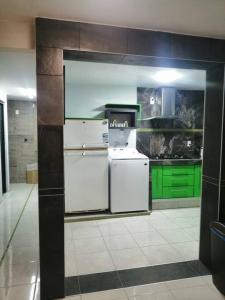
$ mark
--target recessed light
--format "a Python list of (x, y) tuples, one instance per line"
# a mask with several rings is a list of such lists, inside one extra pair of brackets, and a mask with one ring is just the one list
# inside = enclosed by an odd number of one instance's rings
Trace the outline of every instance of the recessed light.
[(154, 80), (160, 83), (169, 83), (173, 82), (182, 77), (182, 74), (178, 72), (175, 70), (163, 70), (156, 72), (153, 76)]

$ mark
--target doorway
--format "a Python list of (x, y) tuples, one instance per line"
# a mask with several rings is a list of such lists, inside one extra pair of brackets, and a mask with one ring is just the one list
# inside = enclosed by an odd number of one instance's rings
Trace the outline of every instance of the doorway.
[[(151, 215), (134, 212), (135, 216), (127, 214), (114, 216), (107, 214), (72, 216), (66, 220), (65, 227), (66, 237), (70, 236), (65, 247), (66, 276), (87, 274), (149, 266), (180, 262), (190, 260), (199, 260), (200, 213), (201, 183), (201, 155), (203, 144), (203, 124), (206, 71), (200, 70), (166, 68), (162, 65), (157, 67), (75, 61), (65, 61), (65, 118), (88, 119), (94, 119), (105, 118), (105, 106), (110, 104), (131, 105), (141, 105), (140, 112), (137, 117), (137, 128), (130, 129), (126, 134), (124, 129), (111, 129), (111, 137), (109, 129), (109, 147), (136, 147), (140, 153), (146, 155), (150, 160), (150, 171), (149, 210), (154, 210)], [(169, 99), (171, 109), (174, 113), (173, 118), (168, 114), (164, 119), (161, 115), (162, 107), (162, 89), (173, 87), (173, 100)], [(174, 90), (174, 82), (158, 82), (152, 79), (157, 73), (167, 71), (181, 75)], [(167, 182), (160, 187), (158, 182), (153, 182), (151, 171), (155, 172), (160, 167), (165, 176), (160, 180)], [(96, 261), (95, 267), (91, 262)], [(161, 190), (162, 194), (155, 194)], [(156, 174), (155, 180), (160, 176)], [(156, 191), (152, 190), (157, 186)]]

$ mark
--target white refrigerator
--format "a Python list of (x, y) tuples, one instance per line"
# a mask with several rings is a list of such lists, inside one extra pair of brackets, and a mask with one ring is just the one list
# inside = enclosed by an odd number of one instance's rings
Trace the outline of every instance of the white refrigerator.
[(149, 159), (144, 155), (140, 153), (135, 149), (129, 148), (109, 148), (110, 174), (110, 210), (112, 213), (127, 212), (144, 211), (148, 211), (149, 207)]
[(64, 127), (64, 166), (65, 188), (65, 213), (92, 211), (105, 210), (109, 208), (108, 193), (108, 120), (88, 120), (66, 119)]

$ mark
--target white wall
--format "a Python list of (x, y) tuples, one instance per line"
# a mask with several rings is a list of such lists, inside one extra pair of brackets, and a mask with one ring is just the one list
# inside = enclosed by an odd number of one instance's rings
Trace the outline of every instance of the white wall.
[(35, 47), (35, 34), (34, 21), (32, 20), (24, 21), (26, 20), (20, 20), (22, 21), (16, 20), (1, 20), (0, 23), (0, 37), (1, 35), (0, 44), (0, 48), (6, 48), (27, 49), (34, 49)]
[(8, 136), (8, 114), (7, 103), (7, 99), (6, 94), (0, 91), (0, 100), (3, 104), (4, 108), (4, 131), (5, 137), (5, 158), (6, 176), (6, 190), (9, 191), (9, 156)]
[(133, 104), (137, 104), (137, 90), (136, 86), (115, 86), (103, 85), (105, 86), (97, 85), (78, 85), (66, 84), (65, 91), (65, 116), (69, 118), (83, 118), (104, 117), (104, 105), (108, 103)]

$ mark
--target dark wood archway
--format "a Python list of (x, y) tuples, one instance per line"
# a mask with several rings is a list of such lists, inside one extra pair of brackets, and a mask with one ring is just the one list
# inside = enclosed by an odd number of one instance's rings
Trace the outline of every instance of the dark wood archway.
[(41, 18), (36, 18), (37, 80), (38, 130), (39, 191), (40, 258), (41, 299), (64, 298), (64, 185), (63, 152), (64, 97), (63, 84), (63, 54), (66, 58), (75, 59), (145, 65), (159, 65), (202, 69), (207, 70), (207, 82), (205, 102), (204, 150), (203, 185), (201, 216), (200, 260), (210, 268), (210, 241), (209, 222), (216, 220), (225, 221), (225, 198), (224, 194), (225, 186), (225, 150), (223, 125), (224, 121), (224, 74), (225, 52), (225, 41), (221, 40), (144, 30), (71, 22)]

